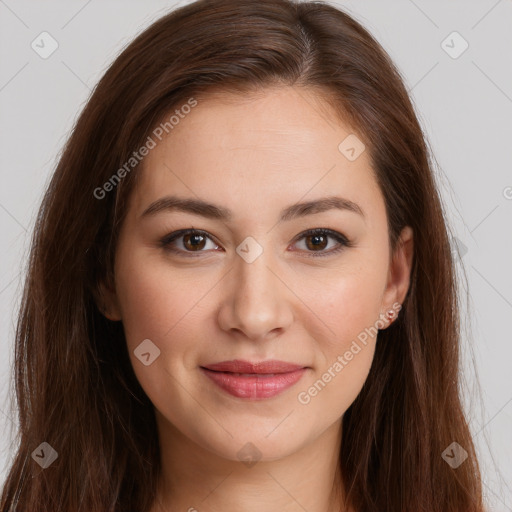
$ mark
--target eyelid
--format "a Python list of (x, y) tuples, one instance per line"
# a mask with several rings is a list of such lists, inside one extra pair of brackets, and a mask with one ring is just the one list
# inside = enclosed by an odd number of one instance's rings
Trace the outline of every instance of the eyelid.
[(322, 235), (332, 238), (338, 243), (338, 246), (333, 249), (325, 251), (296, 251), (299, 252), (304, 252), (307, 257), (327, 257), (336, 254), (345, 249), (354, 246), (353, 242), (344, 234), (329, 228), (313, 228), (301, 232), (294, 240), (294, 244), (303, 239), (309, 236)]
[[(353, 242), (344, 234), (329, 228), (313, 228), (303, 231), (297, 235), (292, 243), (294, 244), (303, 239), (309, 236), (322, 235), (332, 238), (338, 243), (338, 247), (325, 251), (312, 251), (294, 250), (294, 252), (301, 252), (306, 253), (306, 257), (322, 257), (331, 255), (337, 253), (346, 248), (353, 247)], [(197, 228), (187, 228), (175, 231), (167, 235), (160, 240), (160, 246), (167, 251), (187, 257), (196, 257), (204, 253), (211, 252), (202, 250), (198, 251), (185, 251), (180, 249), (176, 249), (171, 247), (172, 242), (187, 234), (199, 234), (209, 239), (218, 246), (221, 246), (216, 237), (205, 231)]]
[(160, 241), (160, 246), (167, 251), (186, 256), (187, 257), (191, 256), (194, 257), (203, 253), (208, 251), (187, 251), (176, 249), (171, 247), (172, 242), (190, 233), (199, 234), (213, 241), (216, 245), (220, 246), (220, 244), (213, 235), (203, 230), (195, 228), (187, 228), (175, 231), (163, 237)]

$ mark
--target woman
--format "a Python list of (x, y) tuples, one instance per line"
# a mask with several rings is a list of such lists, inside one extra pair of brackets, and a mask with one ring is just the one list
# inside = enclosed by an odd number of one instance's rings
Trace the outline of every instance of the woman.
[(199, 0), (157, 20), (125, 49), (102, 78), (76, 124), (44, 198), (36, 227), (16, 337), (16, 390), (19, 407), (20, 444), (3, 490), (0, 510), (118, 511), (243, 510), (331, 512), (408, 511), (476, 512), (483, 510), (478, 464), (458, 392), (458, 303), (447, 229), (424, 138), (400, 76), (382, 48), (363, 27), (345, 13), (325, 3), (282, 0)]

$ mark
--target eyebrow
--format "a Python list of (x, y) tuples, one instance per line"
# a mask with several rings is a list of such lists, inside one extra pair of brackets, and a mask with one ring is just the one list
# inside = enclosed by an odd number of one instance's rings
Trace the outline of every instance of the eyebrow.
[[(233, 214), (230, 210), (220, 206), (197, 199), (183, 198), (175, 196), (165, 196), (150, 204), (141, 215), (141, 218), (155, 215), (159, 213), (171, 211), (180, 211), (185, 212), (215, 220), (228, 221), (233, 220)], [(280, 221), (289, 221), (296, 218), (300, 218), (308, 215), (320, 213), (334, 209), (350, 211), (359, 215), (365, 218), (365, 213), (359, 205), (347, 199), (335, 196), (330, 196), (317, 199), (311, 201), (294, 204), (282, 210), (280, 217)]]

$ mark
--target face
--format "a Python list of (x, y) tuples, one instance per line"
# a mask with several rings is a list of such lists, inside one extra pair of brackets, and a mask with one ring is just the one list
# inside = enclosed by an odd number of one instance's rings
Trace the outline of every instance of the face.
[[(263, 461), (282, 458), (317, 440), (324, 432), (341, 424), (341, 418), (361, 390), (371, 366), (376, 340), (376, 329), (389, 326), (383, 315), (403, 300), (407, 291), (411, 259), (411, 233), (407, 227), (402, 234), (404, 247), (390, 254), (384, 199), (376, 183), (369, 157), (347, 126), (329, 114), (329, 107), (312, 91), (283, 86), (251, 97), (210, 97), (199, 102), (145, 158), (140, 183), (132, 195), (118, 243), (115, 268), (115, 290), (104, 289), (110, 319), (123, 321), (130, 357), (137, 378), (156, 409), (160, 428), (169, 427), (204, 449), (230, 460), (239, 460), (245, 443), (253, 443)], [(213, 364), (235, 360), (255, 363), (276, 360), (295, 366), (217, 366)], [(178, 201), (159, 201), (172, 196), (175, 200), (204, 202), (215, 206), (180, 208)]]

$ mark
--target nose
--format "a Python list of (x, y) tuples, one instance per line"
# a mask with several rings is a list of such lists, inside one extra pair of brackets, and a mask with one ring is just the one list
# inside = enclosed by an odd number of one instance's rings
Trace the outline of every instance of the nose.
[(270, 251), (264, 251), (257, 259), (249, 263), (240, 257), (235, 258), (234, 267), (226, 278), (225, 287), (226, 293), (219, 310), (218, 320), (221, 328), (232, 335), (236, 335), (241, 339), (249, 339), (255, 341), (261, 341), (281, 334), (293, 323), (293, 300), (295, 296), (284, 279), (271, 260)]

